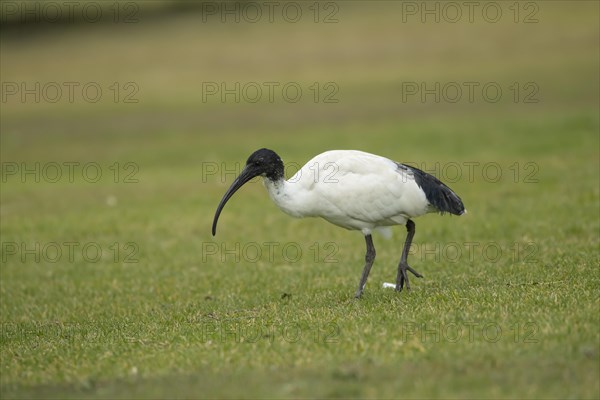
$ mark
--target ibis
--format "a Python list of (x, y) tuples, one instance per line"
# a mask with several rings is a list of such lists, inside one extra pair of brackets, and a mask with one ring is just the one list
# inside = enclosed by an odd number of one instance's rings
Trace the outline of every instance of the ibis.
[(235, 192), (254, 177), (261, 176), (271, 199), (284, 212), (294, 217), (320, 217), (333, 224), (347, 229), (361, 231), (366, 241), (365, 265), (354, 297), (360, 298), (364, 290), (376, 253), (371, 233), (376, 230), (386, 230), (395, 225), (406, 225), (407, 234), (397, 271), (395, 290), (399, 292), (405, 287), (410, 290), (408, 272), (422, 279), (421, 274), (408, 265), (407, 260), (411, 244), (415, 234), (414, 218), (433, 212), (463, 215), (466, 211), (461, 198), (447, 186), (435, 177), (417, 168), (390, 160), (384, 157), (356, 150), (332, 150), (317, 155), (288, 180), (284, 179), (284, 165), (281, 159), (274, 151), (263, 148), (251, 154), (240, 174), (225, 193), (216, 210), (212, 226), (212, 233), (215, 237), (219, 217), (225, 205)]

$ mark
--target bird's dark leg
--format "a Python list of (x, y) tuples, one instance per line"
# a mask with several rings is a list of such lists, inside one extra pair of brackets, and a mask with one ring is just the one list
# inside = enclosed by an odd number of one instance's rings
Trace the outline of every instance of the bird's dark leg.
[(376, 254), (371, 235), (370, 234), (365, 236), (366, 244), (367, 248), (365, 258), (365, 264), (364, 268), (359, 285), (354, 298), (360, 298), (364, 289), (369, 274), (375, 258)]
[(398, 268), (398, 270), (395, 290), (400, 292), (403, 288), (405, 282), (407, 290), (410, 290), (409, 280), (408, 279), (407, 270), (414, 274), (417, 277), (422, 278), (423, 276), (408, 265), (407, 260), (408, 255), (413, 238), (415, 234), (415, 224), (412, 220), (408, 220), (406, 224), (407, 231), (407, 235), (401, 258)]

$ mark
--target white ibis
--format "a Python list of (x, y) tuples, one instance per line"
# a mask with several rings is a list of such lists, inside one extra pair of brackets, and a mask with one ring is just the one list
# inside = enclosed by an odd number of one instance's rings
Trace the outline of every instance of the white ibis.
[(419, 278), (423, 276), (407, 264), (408, 253), (415, 233), (415, 224), (412, 219), (430, 212), (447, 213), (462, 216), (466, 211), (460, 197), (438, 179), (419, 169), (379, 156), (364, 152), (351, 150), (340, 150), (328, 151), (316, 156), (300, 169), (293, 177), (286, 181), (284, 177), (284, 165), (281, 159), (274, 151), (264, 148), (254, 152), (248, 159), (244, 168), (224, 195), (217, 208), (212, 225), (212, 235), (216, 235), (216, 226), (222, 209), (235, 192), (247, 182), (257, 176), (262, 176), (270, 197), (282, 211), (294, 217), (320, 217), (331, 223), (350, 230), (360, 230), (365, 237), (366, 243), (365, 265), (355, 297), (361, 297), (376, 254), (371, 234), (374, 229), (404, 224), (408, 231), (398, 268), (395, 290), (410, 289), (407, 270)]

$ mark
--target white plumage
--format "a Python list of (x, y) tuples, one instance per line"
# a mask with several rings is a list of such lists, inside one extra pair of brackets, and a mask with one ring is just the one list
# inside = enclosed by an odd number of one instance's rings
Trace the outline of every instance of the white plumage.
[(336, 150), (319, 154), (311, 160), (287, 181), (283, 180), (275, 181), (265, 179), (265, 185), (271, 198), (284, 212), (295, 217), (321, 217), (334, 224), (348, 229), (361, 230), (365, 235), (370, 234), (375, 227), (405, 224), (407, 219), (421, 216), (430, 210), (425, 194), (416, 183), (414, 176), (409, 170), (398, 169), (398, 164), (386, 158), (356, 150)]
[(449, 188), (434, 177), (420, 170), (377, 155), (355, 150), (332, 150), (318, 155), (305, 164), (296, 174), (286, 181), (284, 177), (283, 163), (276, 153), (267, 149), (260, 149), (250, 156), (243, 171), (226, 193), (218, 206), (213, 223), (213, 236), (216, 232), (216, 225), (221, 211), (228, 199), (245, 183), (256, 176), (262, 176), (270, 197), (283, 212), (295, 217), (320, 217), (336, 225), (353, 230), (360, 230), (365, 236), (367, 246), (366, 263), (356, 296), (360, 298), (375, 256), (371, 233), (377, 228), (406, 224), (408, 232), (407, 238), (398, 268), (396, 290), (400, 291), (405, 283), (409, 289), (407, 270), (422, 277), (407, 264), (408, 250), (415, 232), (413, 219), (429, 212), (451, 213), (459, 216), (465, 212), (461, 199)]

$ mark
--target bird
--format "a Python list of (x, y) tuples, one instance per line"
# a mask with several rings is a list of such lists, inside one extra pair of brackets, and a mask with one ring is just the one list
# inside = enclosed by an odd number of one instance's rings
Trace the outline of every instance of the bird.
[(395, 225), (405, 225), (407, 234), (397, 271), (395, 289), (398, 293), (405, 287), (410, 290), (408, 271), (420, 279), (424, 276), (409, 266), (407, 258), (415, 233), (416, 226), (413, 219), (428, 213), (448, 213), (459, 216), (465, 214), (466, 210), (460, 197), (437, 178), (419, 169), (378, 155), (356, 150), (330, 150), (317, 155), (309, 161), (286, 181), (284, 175), (284, 162), (273, 150), (262, 148), (250, 154), (243, 169), (225, 193), (217, 207), (212, 224), (212, 235), (215, 236), (219, 217), (226, 203), (245, 183), (258, 176), (262, 177), (270, 198), (283, 212), (293, 217), (319, 217), (333, 224), (346, 229), (359, 231), (364, 235), (366, 244), (365, 264), (354, 298), (361, 298), (376, 255), (372, 234), (376, 230), (386, 231)]

